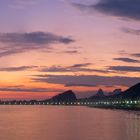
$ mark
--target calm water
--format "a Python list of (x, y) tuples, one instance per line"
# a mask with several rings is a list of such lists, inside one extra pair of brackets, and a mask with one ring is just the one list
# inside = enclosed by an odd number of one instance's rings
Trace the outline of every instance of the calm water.
[(119, 111), (120, 110), (112, 111), (114, 110), (97, 109), (85, 107), (74, 107), (52, 106), (0, 106), (0, 140), (140, 140), (140, 119), (139, 112), (135, 112)]

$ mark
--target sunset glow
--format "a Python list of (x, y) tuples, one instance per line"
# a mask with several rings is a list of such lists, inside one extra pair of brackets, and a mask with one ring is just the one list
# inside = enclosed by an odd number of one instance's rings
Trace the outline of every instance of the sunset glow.
[[(54, 95), (70, 89), (74, 91), (78, 97), (86, 97), (95, 94), (98, 89), (102, 88), (105, 92), (107, 94), (115, 89), (120, 89), (124, 90), (140, 81), (140, 18), (139, 14), (140, 10), (135, 10), (132, 8), (126, 15), (123, 10), (116, 6), (112, 5), (111, 0), (107, 0), (104, 4), (102, 0), (31, 0), (27, 1), (23, 0), (2, 0), (0, 6), (1, 11), (0, 16), (1, 20), (0, 25), (0, 99), (44, 99), (49, 98)], [(117, 11), (112, 11), (107, 5), (111, 6)], [(128, 11), (126, 3), (126, 11)]]

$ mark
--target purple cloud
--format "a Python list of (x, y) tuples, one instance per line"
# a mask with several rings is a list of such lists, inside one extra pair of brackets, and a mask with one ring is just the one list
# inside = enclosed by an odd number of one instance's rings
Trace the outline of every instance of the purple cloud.
[(66, 45), (74, 42), (74, 40), (69, 37), (65, 37), (53, 34), (54, 33), (38, 32), (31, 32), (27, 33), (1, 33), (0, 36), (0, 42), (2, 45), (0, 47), (0, 57), (11, 55), (13, 54), (25, 52), (33, 50), (39, 50), (43, 49), (49, 50), (53, 48), (49, 47), (54, 44), (66, 44)]
[(67, 86), (68, 85), (97, 85), (110, 86), (119, 85), (126, 86), (130, 86), (135, 84), (139, 82), (140, 80), (140, 78), (138, 77), (131, 77), (115, 76), (111, 77), (107, 76), (88, 75), (77, 75), (79, 76), (73, 75), (37, 75), (33, 77), (32, 80), (38, 82), (44, 82), (58, 84), (63, 84)]

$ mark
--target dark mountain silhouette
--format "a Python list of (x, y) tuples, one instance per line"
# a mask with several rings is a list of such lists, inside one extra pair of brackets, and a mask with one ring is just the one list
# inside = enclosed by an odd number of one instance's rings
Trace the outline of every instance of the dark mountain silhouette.
[(105, 97), (104, 93), (102, 89), (99, 89), (96, 94), (89, 97), (88, 99), (103, 99), (101, 98)]
[(123, 91), (120, 89), (116, 89), (114, 90), (112, 91), (114, 92), (109, 92), (108, 95), (115, 95), (121, 93)]
[(95, 96), (104, 96), (104, 93), (102, 89), (99, 89), (96, 94)]
[(77, 100), (77, 99), (73, 91), (71, 90), (69, 90), (65, 92), (52, 97), (50, 100), (51, 101), (59, 102), (64, 101), (62, 102), (67, 101), (73, 101)]
[(106, 95), (104, 95), (102, 90), (100, 88), (97, 93), (96, 95), (95, 93), (95, 95), (88, 98), (87, 100), (91, 101), (95, 101), (108, 100), (126, 100), (124, 99), (129, 100), (131, 100), (140, 99), (140, 83), (139, 83), (135, 85), (122, 92), (121, 91), (120, 93), (121, 89), (117, 89), (112, 92), (112, 94)]
[[(80, 102), (84, 103), (81, 105), (86, 105), (85, 102), (95, 102), (97, 106), (99, 104), (96, 102), (100, 102), (98, 103), (103, 105), (100, 105), (103, 107), (107, 105), (101, 103), (103, 102), (101, 101), (105, 102), (124, 101), (131, 100), (135, 101), (140, 100), (140, 83), (137, 84), (124, 91), (120, 93), (116, 93), (120, 91), (121, 90), (113, 90), (115, 91), (113, 92), (118, 94), (108, 95), (104, 95), (104, 93), (102, 89), (99, 89), (97, 93), (94, 95), (88, 98), (85, 98), (77, 99), (73, 91), (71, 90), (69, 90), (67, 91), (52, 97), (51, 99), (41, 100), (29, 100), (31, 101), (25, 100), (21, 100), (5, 101), (1, 101), (0, 99), (0, 105), (49, 105), (49, 104), (53, 105), (57, 105), (62, 103), (64, 106), (67, 101), (67, 105), (69, 105), (68, 102), (75, 102), (74, 105), (80, 105), (75, 103), (78, 101), (78, 103)], [(108, 107), (123, 108), (127, 107), (130, 108), (127, 106), (123, 107), (123, 106), (116, 104), (118, 105), (107, 104)], [(132, 106), (128, 105), (133, 109), (137, 108), (135, 107), (137, 106), (131, 105)], [(138, 107), (139, 109), (139, 106)]]
[(113, 92), (113, 94), (118, 94), (122, 92), (122, 90), (120, 89), (115, 89)]
[(116, 98), (127, 99), (136, 99), (140, 98), (140, 83), (137, 84), (131, 87), (123, 92), (122, 92), (115, 96)]

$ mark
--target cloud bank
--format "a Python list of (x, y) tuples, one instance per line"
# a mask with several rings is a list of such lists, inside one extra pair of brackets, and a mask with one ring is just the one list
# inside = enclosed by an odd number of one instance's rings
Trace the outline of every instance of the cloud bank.
[(140, 67), (138, 66), (139, 67), (133, 66), (111, 66), (107, 69), (115, 71), (129, 72), (140, 72)]
[(108, 73), (111, 71), (107, 70), (98, 69), (90, 68), (86, 67), (92, 65), (92, 63), (78, 63), (80, 64), (76, 64), (69, 66), (66, 67), (62, 66), (57, 66), (45, 67), (39, 70), (41, 72), (93, 72), (104, 73)]
[(51, 48), (50, 45), (57, 44), (66, 44), (66, 45), (74, 42), (74, 40), (69, 37), (65, 37), (57, 35), (52, 33), (40, 32), (29, 32), (27, 33), (0, 33), (0, 42), (2, 45), (0, 47), (0, 57), (6, 56), (18, 53), (27, 52), (27, 51), (36, 50), (45, 49), (47, 50)]
[(113, 58), (113, 60), (115, 60), (129, 63), (140, 63), (140, 61), (135, 59), (127, 58), (123, 57), (125, 58), (122, 57), (120, 58)]
[(64, 84), (65, 86), (72, 85), (87, 85), (92, 86), (93, 84), (93, 86), (97, 85), (110, 86), (114, 86), (118, 85), (125, 86), (130, 86), (139, 82), (140, 80), (140, 78), (138, 77), (126, 77), (116, 76), (112, 77), (106, 76), (88, 75), (77, 75), (79, 76), (73, 75), (37, 75), (31, 80), (38, 82), (43, 82), (59, 84)]
[(138, 35), (139, 37), (140, 33), (140, 30), (139, 29), (135, 29), (123, 27), (123, 28), (120, 29), (125, 33), (136, 35)]
[(0, 87), (0, 91), (4, 91), (8, 92), (6, 91), (15, 92), (34, 92), (37, 93), (35, 92), (40, 93), (43, 92), (41, 93), (46, 92), (60, 92), (63, 90), (56, 89), (42, 88), (28, 88), (14, 87)]
[(90, 12), (91, 13), (95, 13), (93, 12), (97, 11), (99, 12), (107, 15), (119, 17), (132, 19), (136, 20), (140, 20), (140, 1), (138, 0), (100, 0), (98, 3), (89, 5), (82, 4), (76, 3), (72, 3), (72, 5), (82, 10), (86, 10)]
[(31, 70), (35, 68), (38, 68), (38, 66), (21, 66), (17, 67), (6, 67), (0, 68), (0, 71), (13, 72), (22, 71)]

